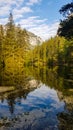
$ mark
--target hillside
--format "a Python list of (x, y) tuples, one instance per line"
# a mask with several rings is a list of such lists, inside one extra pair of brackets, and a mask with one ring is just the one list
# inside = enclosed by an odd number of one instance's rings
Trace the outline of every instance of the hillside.
[(33, 46), (40, 44), (43, 42), (41, 38), (32, 33), (27, 31), (27, 33), (29, 37), (28, 40), (29, 38), (29, 43)]
[(1, 52), (0, 59), (0, 65), (1, 63), (0, 67), (3, 63), (3, 66), (13, 66), (13, 67), (25, 65), (23, 64), (26, 62), (27, 58), (27, 52), (32, 49), (33, 49), (34, 46), (41, 43), (42, 39), (41, 41), (41, 38), (38, 37), (32, 33), (27, 31), (27, 30), (21, 28), (19, 24), (17, 27), (14, 23), (12, 14), (10, 13), (9, 19), (7, 24), (4, 26), (5, 25), (0, 25), (0, 54)]

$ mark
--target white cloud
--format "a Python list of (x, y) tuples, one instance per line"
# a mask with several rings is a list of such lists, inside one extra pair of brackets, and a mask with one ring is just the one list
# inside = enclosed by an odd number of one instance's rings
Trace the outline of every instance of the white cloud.
[(8, 18), (0, 18), (0, 24), (5, 24), (6, 22), (7, 24)]
[(24, 0), (0, 0), (0, 18), (7, 17), (8, 17), (9, 13), (12, 12), (14, 17), (14, 20), (24, 17), (24, 14), (27, 13), (33, 12), (33, 11), (30, 7), (24, 6), (23, 8), (23, 4)]
[(0, 0), (0, 19), (3, 15), (5, 18), (8, 14), (9, 16), (10, 11), (13, 11), (14, 6), (13, 8), (14, 5), (17, 9), (18, 5), (22, 5), (20, 4), (24, 1), (22, 0)]
[(4, 6), (0, 8), (0, 16), (8, 15), (10, 10), (10, 7), (8, 6)]
[(23, 16), (22, 14), (15, 14), (13, 18), (15, 19), (13, 20), (16, 20), (24, 17)]
[[(38, 4), (43, 0), (28, 0), (28, 2), (24, 2), (27, 0), (0, 0), (0, 24), (6, 24), (8, 20), (8, 16), (10, 12), (11, 11), (12, 11), (15, 22), (16, 20), (20, 20), (19, 23), (23, 29), (24, 28), (25, 28), (30, 31), (39, 36), (44, 40), (45, 40), (56, 34), (59, 23), (57, 21), (52, 24), (49, 25), (48, 23), (48, 19), (42, 19), (38, 16), (34, 16), (28, 17), (24, 15), (30, 13), (32, 14), (32, 11), (34, 14), (35, 12), (33, 12), (34, 10), (32, 10), (32, 6), (30, 5)], [(26, 19), (24, 18), (27, 17)], [(16, 24), (18, 24), (17, 22)]]
[(47, 22), (47, 19), (40, 19), (40, 17), (38, 16), (33, 16), (31, 17), (26, 18), (28, 19), (24, 19), (20, 20), (21, 27), (24, 28), (25, 28), (31, 32), (32, 32), (37, 35), (39, 36), (44, 40), (45, 40), (56, 35), (59, 24), (59, 22), (57, 22), (57, 21), (49, 25)]
[(7, 5), (5, 4), (10, 5), (17, 5), (17, 4), (21, 5), (24, 0), (0, 0), (0, 6)]
[(16, 15), (20, 15), (26, 13), (33, 12), (31, 8), (29, 7), (23, 7), (19, 9), (17, 9), (17, 8), (13, 10), (13, 14)]
[(42, 1), (40, 0), (28, 0), (30, 1), (25, 4), (30, 5), (41, 3), (40, 2)]
[(17, 3), (17, 1), (15, 0), (0, 0), (0, 7), (6, 5), (4, 6), (8, 5), (11, 6), (12, 5), (16, 5)]
[(34, 27), (27, 29), (30, 31), (39, 36), (44, 40), (46, 40), (50, 38), (50, 37), (54, 37), (56, 35), (59, 24), (58, 22), (55, 23), (50, 25), (44, 24)]
[(34, 16), (30, 17), (26, 18), (28, 19), (24, 19), (20, 20), (20, 23), (22, 27), (27, 28), (34, 27), (38, 26), (38, 25), (43, 23), (47, 21), (47, 19), (39, 19), (39, 16)]

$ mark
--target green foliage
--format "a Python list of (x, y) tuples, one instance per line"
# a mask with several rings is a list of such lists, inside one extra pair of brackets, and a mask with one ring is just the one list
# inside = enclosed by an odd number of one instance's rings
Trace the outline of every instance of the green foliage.
[(70, 18), (64, 20), (60, 22), (60, 26), (57, 33), (59, 36), (63, 36), (68, 39), (71, 39), (73, 36), (73, 16), (68, 17)]
[[(30, 55), (32, 55), (29, 57), (33, 58), (31, 59), (28, 59), (32, 61), (32, 59), (33, 59), (33, 64), (36, 64), (37, 61), (40, 65), (54, 65), (58, 64), (58, 57), (60, 60), (59, 56), (60, 58), (59, 54), (62, 53), (63, 53), (64, 48), (64, 44), (65, 40), (64, 38), (56, 37), (54, 38), (49, 39), (51, 40), (45, 41), (42, 45), (38, 46), (37, 46), (32, 50)], [(29, 53), (27, 54), (29, 55)]]
[(65, 40), (64, 47), (64, 49), (62, 50), (64, 50), (62, 54), (60, 54), (60, 58), (61, 56), (63, 60), (64, 58), (64, 64), (67, 64), (68, 66), (72, 66), (73, 62), (73, 2), (72, 2), (68, 4), (63, 6), (60, 10), (60, 13), (64, 15), (66, 18), (67, 19), (65, 19), (60, 22), (60, 26), (57, 33), (59, 36), (63, 36), (68, 40)]
[(15, 34), (15, 27), (13, 17), (12, 13), (11, 12), (9, 16), (8, 23), (6, 25), (6, 37), (11, 39), (12, 40), (16, 37), (14, 36)]
[(13, 14), (12, 16), (11, 12), (8, 21), (4, 29), (2, 25), (0, 25), (0, 64), (1, 64), (0, 66), (12, 66), (14, 67), (28, 65), (28, 66), (33, 65), (37, 67), (38, 66), (46, 66), (44, 65), (53, 66), (51, 67), (58, 65), (67, 65), (71, 64), (72, 66), (73, 60), (73, 35), (72, 37), (73, 31), (72, 25), (73, 21), (73, 17), (72, 16), (67, 19), (66, 19), (59, 24), (61, 24), (61, 28), (59, 28), (58, 33), (58, 34), (62, 36), (62, 35), (68, 38), (72, 38), (69, 40), (63, 37), (57, 36), (48, 40), (44, 42), (40, 45), (39, 44), (33, 48), (31, 51), (29, 41), (29, 37), (26, 30), (21, 29), (20, 25), (16, 26), (15, 26), (13, 18)]
[(0, 25), (0, 66), (2, 66), (3, 58), (3, 49), (4, 37), (4, 30), (2, 25)]
[(63, 13), (63, 16), (69, 16), (72, 12), (73, 14), (73, 2), (72, 2), (70, 3), (69, 3), (63, 6), (59, 11), (62, 15)]
[(0, 25), (0, 62), (5, 64), (3, 66), (5, 65), (8, 66), (12, 66), (10, 65), (14, 66), (18, 66), (19, 64), (19, 66), (24, 65), (24, 63), (26, 59), (26, 53), (28, 52), (30, 44), (29, 46), (28, 37), (28, 35), (26, 30), (20, 29), (22, 28), (18, 25), (19, 26), (15, 26), (13, 18), (13, 15), (10, 13), (9, 17), (8, 22), (5, 26), (5, 27), (4, 29), (2, 25)]
[(73, 2), (72, 2), (68, 4), (63, 6), (60, 10), (60, 13), (64, 15), (62, 16), (66, 16), (66, 19), (62, 20), (61, 20), (59, 29), (58, 29), (57, 33), (59, 36), (63, 36), (68, 39), (69, 39), (73, 38)]
[(73, 62), (73, 40), (69, 40), (69, 41), (67, 40), (63, 37), (55, 36), (57, 37), (52, 38), (49, 40), (44, 42), (42, 45), (38, 46), (37, 46), (32, 50), (27, 53), (28, 61), (27, 59), (27, 64), (38, 66), (38, 65), (42, 66), (45, 65), (43, 66), (47, 65), (49, 66), (64, 65), (69, 65), (70, 63), (70, 66)]

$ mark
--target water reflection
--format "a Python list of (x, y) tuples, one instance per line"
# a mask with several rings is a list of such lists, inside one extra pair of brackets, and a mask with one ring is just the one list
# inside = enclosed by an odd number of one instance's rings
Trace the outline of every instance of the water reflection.
[[(53, 130), (65, 129), (69, 126), (67, 126), (68, 122), (67, 124), (68, 121), (70, 125), (69, 128), (73, 128), (73, 126), (71, 123), (73, 115), (73, 88), (72, 90), (73, 85), (73, 81), (72, 76), (73, 72), (72, 68), (67, 68), (65, 67), (61, 68), (56, 67), (51, 69), (52, 68), (43, 67), (45, 68), (35, 67), (27, 67), (23, 68), (4, 68), (4, 69), (0, 71), (1, 72), (0, 75), (0, 124), (1, 126), (5, 126), (4, 129), (9, 128), (13, 129), (13, 130), (18, 128), (22, 130)], [(63, 122), (63, 121), (65, 122), (65, 127)]]

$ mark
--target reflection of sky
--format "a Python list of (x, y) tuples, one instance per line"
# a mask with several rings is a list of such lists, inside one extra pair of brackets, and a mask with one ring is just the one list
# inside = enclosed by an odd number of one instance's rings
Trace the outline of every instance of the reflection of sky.
[[(27, 124), (28, 127), (28, 124), (33, 124), (33, 120), (34, 122), (34, 126), (37, 127), (35, 126), (39, 127), (38, 125), (40, 121), (40, 125), (43, 121), (44, 124), (44, 121), (46, 126), (47, 124), (45, 123), (47, 123), (53, 126), (54, 125), (58, 123), (57, 119), (56, 114), (64, 110), (64, 102), (61, 102), (58, 97), (56, 91), (54, 89), (50, 89), (50, 88), (44, 85), (41, 85), (41, 87), (36, 89), (28, 94), (26, 98), (27, 99), (23, 99), (22, 97), (21, 102), (18, 101), (21, 99), (17, 98), (15, 101), (16, 103), (14, 107), (14, 112), (13, 116), (15, 115), (24, 113), (25, 114), (25, 116), (27, 119), (27, 123), (24, 122), (23, 124)], [(8, 105), (6, 99), (2, 104), (0, 101), (0, 116), (7, 116), (7, 117), (11, 116), (9, 110)], [(25, 113), (28, 112), (30, 113), (26, 116), (26, 114)], [(21, 121), (22, 120), (21, 122), (23, 122), (24, 119), (22, 117)]]
[[(39, 108), (44, 109), (48, 109), (49, 111), (51, 110), (57, 112), (63, 110), (64, 104), (63, 102), (59, 101), (59, 99), (55, 90), (54, 89), (50, 89), (50, 88), (44, 85), (41, 85), (41, 87), (36, 89), (28, 94), (26, 98), (27, 99), (24, 99), (22, 98), (19, 104), (19, 100), (21, 99), (17, 98), (15, 101), (16, 103), (15, 108), (15, 112), (14, 110), (15, 115), (17, 113), (21, 113), (26, 111), (30, 111), (36, 109), (41, 109)], [(0, 111), (2, 115), (2, 113), (4, 114), (6, 113), (8, 115), (7, 113), (9, 113), (8, 110), (9, 112), (8, 107), (8, 105), (6, 100), (5, 99), (3, 103), (0, 102)]]
[(64, 103), (59, 101), (56, 91), (53, 89), (51, 89), (44, 85), (43, 85), (39, 88), (38, 88), (32, 92), (28, 94), (28, 95), (25, 101), (22, 99), (22, 103), (20, 104), (24, 105), (28, 105), (27, 106), (30, 111), (30, 109), (34, 109), (35, 107), (35, 109), (40, 108), (46, 108), (53, 109), (58, 111), (58, 110), (63, 108), (64, 104)]

